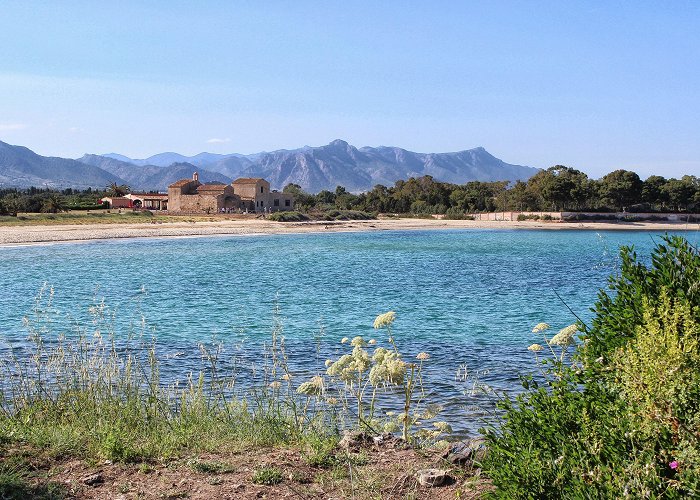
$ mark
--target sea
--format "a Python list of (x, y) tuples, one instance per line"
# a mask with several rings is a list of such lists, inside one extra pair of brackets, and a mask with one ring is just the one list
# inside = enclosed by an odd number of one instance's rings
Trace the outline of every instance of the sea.
[[(162, 360), (162, 384), (182, 379), (208, 365), (202, 354), (219, 345), (219, 362), (223, 368), (240, 371), (236, 380), (241, 392), (254, 383), (256, 370), (269, 362), (273, 329), (284, 342), (285, 357), (297, 381), (325, 371), (324, 363), (351, 350), (341, 339), (359, 336), (387, 346), (387, 331), (373, 329), (375, 316), (391, 310), (397, 314), (391, 332), (406, 361), (425, 351), (431, 357), (423, 363), (424, 401), (442, 405), (442, 416), (459, 433), (473, 433), (488, 423), (497, 399), (521, 390), (520, 375), (538, 373), (539, 367), (528, 345), (544, 342), (541, 334), (532, 334), (533, 325), (546, 321), (554, 332), (578, 320), (590, 322), (596, 298), (611, 276), (619, 272), (619, 247), (632, 245), (641, 260), (647, 263), (653, 246), (662, 241), (663, 233), (639, 231), (535, 230), (460, 230), (396, 231), (113, 240), (0, 248), (0, 356), (24, 351), (29, 328), (39, 328), (48, 340), (80, 331), (89, 335), (97, 328), (118, 338), (140, 335), (155, 341)], [(682, 235), (698, 246), (699, 232), (686, 232)], [(108, 319), (94, 320), (97, 309)], [(37, 310), (51, 311), (37, 316)]]

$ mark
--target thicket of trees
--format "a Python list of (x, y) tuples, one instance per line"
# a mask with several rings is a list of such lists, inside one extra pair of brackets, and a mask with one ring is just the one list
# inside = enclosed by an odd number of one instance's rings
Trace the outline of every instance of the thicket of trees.
[[(353, 210), (384, 213), (443, 214), (462, 214), (466, 212), (515, 211), (679, 212), (700, 211), (700, 178), (688, 175), (678, 179), (654, 175), (643, 181), (632, 171), (616, 170), (597, 180), (588, 178), (586, 174), (568, 167), (558, 165), (539, 172), (526, 182), (470, 182), (461, 185), (439, 182), (428, 176), (397, 181), (393, 187), (378, 185), (368, 192), (357, 195), (348, 192), (340, 185), (333, 191), (324, 190), (315, 195), (304, 192), (298, 185), (288, 184), (283, 191), (295, 195), (297, 208), (301, 211)], [(33, 188), (26, 190), (8, 189), (0, 190), (0, 214), (15, 215), (19, 212), (56, 212), (71, 209), (95, 207), (98, 199), (106, 195), (120, 196), (129, 191), (129, 187), (112, 184), (101, 190), (80, 190), (66, 189), (61, 191)]]
[(18, 212), (37, 212), (56, 213), (72, 209), (96, 208), (100, 205), (97, 200), (105, 195), (105, 191), (88, 189), (83, 191), (71, 189), (57, 190), (37, 188), (33, 187), (25, 190), (13, 189), (0, 189), (0, 214), (16, 216)]
[(617, 169), (598, 180), (589, 179), (585, 173), (568, 167), (558, 165), (539, 172), (526, 182), (481, 182), (475, 181), (460, 185), (439, 182), (428, 176), (397, 181), (393, 187), (377, 185), (371, 191), (357, 195), (349, 193), (342, 187), (337, 187), (335, 192), (323, 191), (315, 195), (304, 193), (298, 185), (290, 184), (283, 191), (295, 194), (297, 207), (301, 210), (309, 210), (334, 208), (379, 212), (429, 214), (457, 212), (506, 211), (635, 211), (681, 212), (700, 209), (700, 177), (686, 175), (680, 179), (666, 179), (660, 176), (652, 176), (643, 182), (635, 172)]

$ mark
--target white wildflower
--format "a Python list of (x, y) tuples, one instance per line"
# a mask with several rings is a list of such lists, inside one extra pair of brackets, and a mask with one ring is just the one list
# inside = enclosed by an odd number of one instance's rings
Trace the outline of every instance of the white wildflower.
[(309, 396), (313, 396), (320, 395), (323, 391), (323, 378), (320, 376), (314, 376), (308, 381), (301, 384), (297, 389), (297, 393), (302, 394)]
[(428, 404), (423, 412), (419, 416), (424, 419), (429, 420), (435, 418), (443, 409), (442, 405), (436, 404)]
[(435, 422), (434, 421), (433, 426), (442, 433), (449, 434), (453, 432), (452, 428), (449, 423), (442, 421), (438, 421), (440, 422)]
[(383, 314), (378, 315), (375, 320), (373, 325), (375, 329), (379, 329), (385, 327), (391, 326), (394, 321), (396, 317), (396, 313), (394, 311), (390, 311)]
[(574, 343), (574, 336), (578, 330), (577, 324), (572, 324), (560, 330), (555, 336), (550, 339), (548, 343), (552, 345), (563, 347), (569, 346)]
[(532, 333), (540, 333), (550, 328), (550, 325), (546, 323), (542, 322), (543, 323), (539, 323), (532, 329)]
[(365, 350), (358, 346), (353, 349), (352, 354), (343, 355), (336, 361), (327, 368), (327, 374), (331, 376), (338, 377), (346, 383), (354, 383), (357, 379), (359, 374), (363, 373), (369, 369), (371, 362), (369, 355)]
[(530, 351), (535, 352), (539, 352), (543, 350), (544, 349), (542, 345), (536, 343), (531, 345), (527, 348)]
[(383, 348), (377, 348), (372, 358), (374, 364), (371, 369), (369, 375), (370, 382), (373, 386), (377, 386), (385, 384), (389, 384), (400, 385), (404, 379), (406, 371), (406, 363), (400, 358), (400, 354)]
[(360, 336), (356, 336), (351, 340), (350, 345), (354, 347), (360, 347), (364, 345), (365, 343), (362, 337)]
[(399, 427), (397, 423), (393, 421), (389, 421), (384, 424), (383, 428), (384, 432), (390, 433), (395, 432), (399, 430)]

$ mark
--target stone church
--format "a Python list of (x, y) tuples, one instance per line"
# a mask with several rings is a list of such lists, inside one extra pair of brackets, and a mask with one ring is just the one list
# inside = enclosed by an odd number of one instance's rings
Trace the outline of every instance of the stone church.
[(168, 212), (200, 213), (245, 212), (266, 213), (294, 209), (294, 200), (292, 195), (270, 190), (270, 183), (260, 178), (241, 178), (236, 180), (231, 184), (212, 183), (202, 184), (199, 180), (199, 176), (196, 171), (191, 179), (180, 180), (168, 186)]

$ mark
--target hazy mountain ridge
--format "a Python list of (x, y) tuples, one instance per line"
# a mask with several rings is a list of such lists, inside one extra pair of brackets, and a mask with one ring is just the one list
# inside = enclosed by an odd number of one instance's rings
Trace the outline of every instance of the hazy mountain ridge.
[(539, 169), (506, 163), (493, 156), (482, 147), (453, 153), (418, 153), (395, 147), (364, 147), (359, 149), (342, 140), (336, 140), (327, 145), (318, 147), (305, 146), (295, 150), (281, 150), (250, 155), (201, 153), (191, 157), (169, 152), (158, 154), (143, 160), (136, 160), (114, 153), (103, 155), (87, 154), (77, 160), (41, 156), (24, 147), (0, 143), (0, 185), (18, 187), (41, 186), (60, 188), (104, 187), (113, 182), (129, 185), (134, 190), (166, 190), (169, 184), (183, 178), (190, 178), (194, 170), (198, 171), (203, 182), (228, 182), (239, 177), (262, 177), (270, 181), (273, 189), (281, 189), (289, 183), (297, 184), (307, 191), (315, 193), (324, 189), (333, 190), (340, 185), (353, 192), (368, 191), (378, 184), (391, 186), (398, 180), (429, 175), (440, 181), (462, 184), (473, 180), (486, 181), (527, 179), (536, 173)]
[[(327, 145), (318, 147), (305, 146), (294, 150), (282, 150), (245, 155), (234, 154), (220, 155), (201, 153), (193, 157), (183, 157), (174, 153), (164, 153), (145, 160), (128, 160), (135, 164), (150, 161), (162, 162), (176, 158), (231, 178), (244, 177), (263, 177), (269, 181), (274, 189), (281, 189), (289, 183), (297, 184), (309, 192), (317, 192), (324, 189), (332, 190), (341, 185), (354, 192), (371, 190), (376, 184), (392, 186), (397, 180), (426, 175), (430, 175), (441, 181), (461, 184), (469, 181), (526, 180), (537, 172), (536, 168), (506, 163), (490, 154), (482, 147), (451, 153), (418, 153), (395, 147), (369, 147), (357, 148), (342, 140), (336, 140)], [(120, 155), (111, 154), (105, 156), (126, 158)]]
[(90, 187), (103, 187), (112, 182), (121, 182), (120, 178), (98, 167), (70, 159), (55, 157), (45, 157), (37, 154), (24, 146), (15, 146), (0, 142), (0, 187), (17, 187), (21, 188), (36, 187), (65, 188), (69, 187), (82, 189)]
[(151, 190), (166, 191), (169, 184), (184, 178), (191, 178), (193, 171), (198, 171), (202, 182), (217, 182), (230, 183), (233, 179), (217, 172), (208, 171), (188, 162), (178, 162), (164, 167), (152, 165), (139, 166), (109, 157), (97, 155), (85, 155), (77, 160), (77, 161), (100, 168), (118, 177), (133, 190)]

